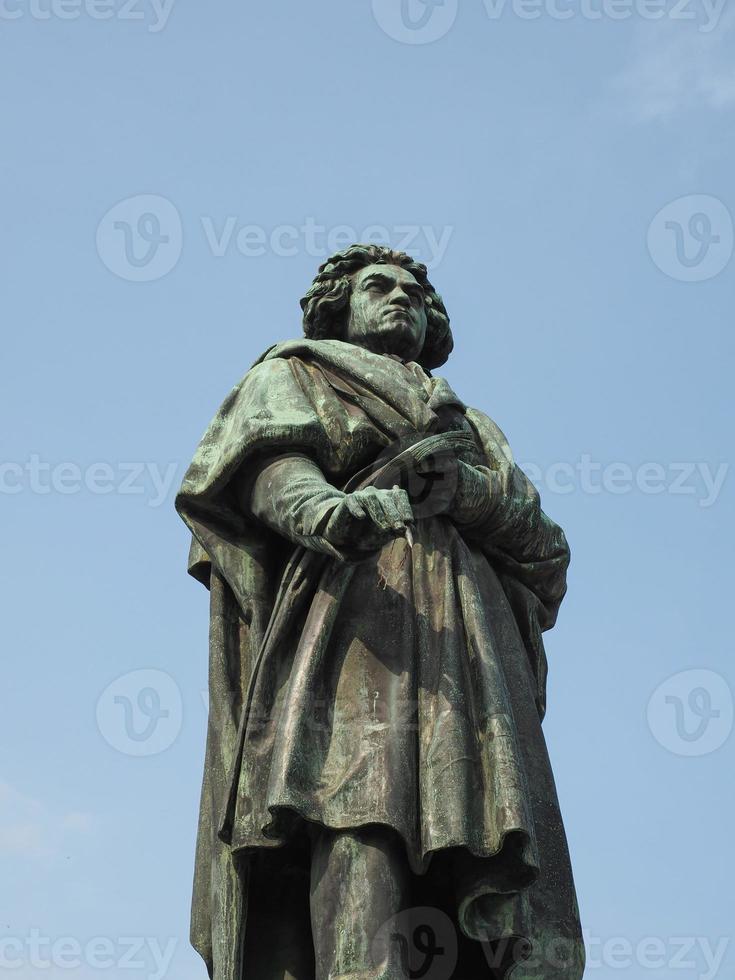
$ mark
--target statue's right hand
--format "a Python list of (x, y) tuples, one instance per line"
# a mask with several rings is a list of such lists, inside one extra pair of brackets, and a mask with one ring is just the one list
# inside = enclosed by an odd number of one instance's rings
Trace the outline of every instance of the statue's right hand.
[(380, 489), (371, 486), (345, 495), (333, 511), (322, 535), (337, 548), (349, 547), (368, 552), (377, 550), (397, 536), (403, 536), (414, 518), (408, 494), (400, 488)]

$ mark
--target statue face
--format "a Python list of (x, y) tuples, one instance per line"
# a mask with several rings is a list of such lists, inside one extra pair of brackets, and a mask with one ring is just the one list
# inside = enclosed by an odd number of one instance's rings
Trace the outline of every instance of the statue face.
[(346, 341), (378, 353), (398, 354), (405, 361), (416, 359), (423, 348), (427, 329), (427, 320), (423, 289), (411, 273), (401, 267), (385, 264), (372, 264), (358, 271), (352, 278), (352, 289), (349, 312), (344, 337)]

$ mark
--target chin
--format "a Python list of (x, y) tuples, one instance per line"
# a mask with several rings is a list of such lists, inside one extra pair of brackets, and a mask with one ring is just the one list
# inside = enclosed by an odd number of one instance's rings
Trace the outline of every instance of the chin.
[(391, 323), (383, 323), (370, 334), (370, 348), (376, 352), (396, 355), (405, 360), (414, 360), (420, 353), (415, 334), (410, 323), (399, 320)]

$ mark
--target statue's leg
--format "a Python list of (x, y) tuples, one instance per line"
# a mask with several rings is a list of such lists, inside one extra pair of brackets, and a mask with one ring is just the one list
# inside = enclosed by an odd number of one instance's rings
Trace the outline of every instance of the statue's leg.
[(403, 843), (395, 832), (386, 827), (373, 826), (344, 832), (315, 828), (313, 832), (311, 875), (311, 916), (316, 965), (316, 980), (403, 980), (406, 976), (401, 965), (401, 945), (391, 940), (389, 927), (381, 932), (381, 927), (408, 906), (410, 876)]
[(309, 913), (309, 866), (308, 847), (303, 854), (293, 846), (259, 853), (253, 856), (249, 886), (249, 900), (241, 977), (245, 980), (315, 980), (313, 951)]

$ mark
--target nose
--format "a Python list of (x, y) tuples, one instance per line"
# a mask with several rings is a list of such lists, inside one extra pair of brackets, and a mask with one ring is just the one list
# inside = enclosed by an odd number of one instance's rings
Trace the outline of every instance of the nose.
[(410, 298), (404, 290), (402, 286), (396, 285), (389, 298), (389, 303), (406, 307), (410, 307), (411, 303)]

